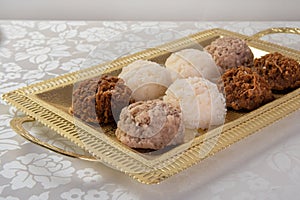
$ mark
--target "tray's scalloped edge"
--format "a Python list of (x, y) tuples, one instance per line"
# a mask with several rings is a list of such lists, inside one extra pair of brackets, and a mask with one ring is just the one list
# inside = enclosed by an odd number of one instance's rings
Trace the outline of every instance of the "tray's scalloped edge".
[[(83, 127), (76, 126), (71, 119), (66, 120), (65, 116), (46, 107), (48, 106), (36, 100), (35, 94), (50, 90), (58, 86), (62, 87), (74, 83), (79, 80), (89, 78), (108, 70), (114, 70), (119, 67), (126, 65), (135, 60), (140, 59), (148, 59), (157, 55), (166, 49), (170, 49), (185, 45), (192, 38), (196, 40), (200, 40), (215, 35), (221, 35), (236, 36), (244, 39), (258, 48), (263, 48), (272, 51), (278, 51), (284, 54), (293, 54), (293, 57), (300, 61), (300, 55), (298, 51), (252, 38), (247, 36), (220, 29), (212, 29), (191, 35), (188, 39), (183, 38), (161, 46), (154, 49), (150, 49), (128, 56), (122, 58), (115, 62), (107, 63), (64, 75), (35, 84), (5, 94), (1, 97), (10, 104), (65, 137), (73, 142), (80, 147), (85, 149), (102, 162), (111, 166), (127, 174), (131, 177), (141, 182), (149, 184), (157, 183), (199, 162), (205, 158), (252, 134), (262, 128), (299, 109), (300, 107), (300, 88), (294, 91), (240, 118), (208, 133), (205, 137), (196, 137), (190, 148), (182, 152), (182, 154), (171, 157), (165, 165), (156, 166), (152, 163), (133, 154), (121, 148), (115, 148), (111, 151), (112, 146), (106, 139), (99, 140), (99, 138), (92, 134)], [(201, 152), (211, 148), (211, 151), (204, 157), (199, 156)], [(218, 138), (217, 142), (209, 142), (214, 138)], [(221, 135), (216, 132), (221, 130)]]

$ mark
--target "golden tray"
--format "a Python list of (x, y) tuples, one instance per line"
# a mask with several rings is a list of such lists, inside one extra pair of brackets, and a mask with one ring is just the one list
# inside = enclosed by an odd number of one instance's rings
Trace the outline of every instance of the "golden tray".
[[(218, 37), (229, 36), (237, 37), (245, 40), (252, 50), (255, 57), (259, 57), (269, 52), (279, 52), (287, 56), (300, 61), (300, 52), (298, 51), (260, 40), (259, 38), (267, 34), (276, 33), (289, 33), (300, 34), (300, 29), (296, 28), (271, 28), (251, 36), (247, 36), (221, 29), (212, 29), (197, 33), (189, 36), (157, 47), (158, 48), (149, 49), (127, 56), (118, 59), (110, 63), (106, 63), (48, 80), (4, 94), (3, 99), (22, 111), (29, 117), (16, 118), (11, 121), (11, 125), (14, 130), (27, 139), (37, 144), (60, 153), (78, 158), (90, 160), (96, 160), (108, 165), (127, 174), (134, 179), (147, 184), (151, 184), (158, 183), (165, 179), (186, 169), (238, 141), (254, 133), (260, 129), (299, 109), (300, 107), (300, 88), (278, 96), (275, 100), (251, 112), (247, 113), (228, 111), (225, 124), (194, 138), (191, 142), (183, 144), (164, 153), (159, 156), (150, 156), (129, 148), (117, 141), (114, 136), (107, 134), (102, 134), (94, 128), (86, 124), (79, 122), (75, 122), (73, 116), (69, 114), (68, 110), (72, 101), (72, 93), (73, 85), (76, 81), (90, 78), (103, 73), (117, 73), (121, 68), (138, 59), (145, 59), (163, 63), (170, 53), (185, 48), (191, 47), (196, 42), (204, 47), (210, 43)], [(65, 151), (39, 140), (26, 131), (22, 125), (24, 122), (36, 120), (55, 131), (91, 154), (92, 156), (79, 155), (75, 153)], [(115, 131), (109, 128), (104, 131), (110, 132)]]

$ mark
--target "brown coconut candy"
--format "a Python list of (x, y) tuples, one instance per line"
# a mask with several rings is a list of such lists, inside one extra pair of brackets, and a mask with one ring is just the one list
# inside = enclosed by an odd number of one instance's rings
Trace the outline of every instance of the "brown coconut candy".
[(254, 56), (251, 50), (245, 41), (241, 39), (233, 37), (221, 37), (223, 38), (218, 38), (205, 48), (206, 51), (211, 54), (216, 64), (222, 68), (224, 72), (228, 69), (233, 68), (240, 66), (252, 67), (253, 66), (253, 62)]
[(115, 76), (103, 75), (98, 82), (97, 90), (95, 95), (96, 101), (96, 111), (99, 124), (105, 124), (118, 121), (121, 110), (126, 106), (135, 101), (131, 97), (132, 92), (129, 87), (125, 85), (124, 81), (122, 79)]
[(227, 70), (222, 76), (223, 86), (224, 84), (224, 90), (226, 97), (226, 103), (227, 107), (233, 108), (235, 110), (252, 110), (274, 99), (272, 92), (266, 80), (250, 68), (242, 66), (238, 67)]
[(269, 84), (272, 90), (279, 90), (291, 89), (296, 88), (300, 86), (300, 63), (295, 60), (291, 58), (285, 56), (277, 52), (273, 53), (270, 53), (265, 55), (260, 58), (256, 58), (254, 61), (254, 67), (258, 74), (259, 74), (264, 77)]
[(73, 90), (72, 99), (72, 105), (70, 109), (70, 113), (74, 115), (76, 117), (87, 123), (91, 123), (93, 124), (98, 123), (98, 121), (95, 109), (95, 102), (96, 104), (95, 97), (96, 91), (99, 78), (91, 78), (93, 79), (88, 79), (81, 82), (77, 84), (76, 83)]
[(103, 75), (99, 78), (94, 78), (83, 81), (76, 86), (73, 93), (73, 99), (72, 106), (70, 109), (71, 113), (83, 121), (88, 123), (97, 124), (106, 124), (118, 121), (120, 112), (121, 112), (122, 108), (126, 106), (134, 101), (131, 97), (131, 90), (125, 85), (123, 80), (117, 77), (107, 75)]

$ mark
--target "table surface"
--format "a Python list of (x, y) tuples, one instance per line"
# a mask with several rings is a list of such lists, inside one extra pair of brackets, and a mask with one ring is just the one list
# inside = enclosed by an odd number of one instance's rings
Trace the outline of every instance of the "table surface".
[[(100, 163), (81, 160), (60, 155), (31, 143), (19, 136), (10, 128), (9, 123), (12, 118), (24, 115), (19, 111), (7, 105), (4, 101), (0, 99), (0, 199), (14, 200), (23, 199), (35, 200), (40, 199), (111, 199), (115, 200), (140, 199), (203, 199), (219, 200), (226, 199), (298, 199), (300, 192), (300, 134), (299, 111), (294, 113), (194, 166), (176, 175), (157, 185), (144, 185), (133, 180), (124, 174), (108, 167)], [(0, 94), (85, 67), (95, 62), (109, 61), (125, 53), (130, 53), (178, 38), (193, 33), (213, 28), (221, 28), (247, 35), (252, 35), (262, 30), (272, 27), (300, 27), (300, 22), (123, 22), (103, 21), (99, 22), (91, 21), (0, 21), (1, 38), (0, 57)], [(45, 139), (48, 143), (59, 146), (68, 150), (81, 151), (49, 129), (36, 122), (25, 124), (26, 129), (32, 133)], [(300, 41), (298, 35), (283, 34), (275, 34), (263, 37), (265, 40), (295, 49), (300, 50)], [(103, 49), (95, 56), (89, 53), (96, 49)], [(105, 49), (107, 44), (114, 47)]]

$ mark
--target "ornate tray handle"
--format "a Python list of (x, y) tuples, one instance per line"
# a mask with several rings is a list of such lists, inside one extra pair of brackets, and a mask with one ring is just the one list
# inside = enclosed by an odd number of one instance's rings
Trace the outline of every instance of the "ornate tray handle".
[(252, 36), (250, 36), (254, 39), (258, 39), (266, 35), (279, 33), (292, 34), (296, 34), (300, 35), (300, 28), (296, 28), (282, 27), (278, 27), (276, 28), (272, 28), (261, 31), (257, 33)]
[(71, 157), (80, 159), (84, 160), (93, 161), (97, 161), (97, 159), (91, 156), (81, 155), (74, 152), (69, 152), (55, 146), (42, 141), (30, 134), (23, 126), (24, 123), (29, 122), (35, 121), (35, 119), (31, 117), (27, 116), (23, 117), (20, 117), (14, 118), (10, 121), (10, 125), (14, 131), (29, 141), (40, 146), (48, 149), (57, 153)]

